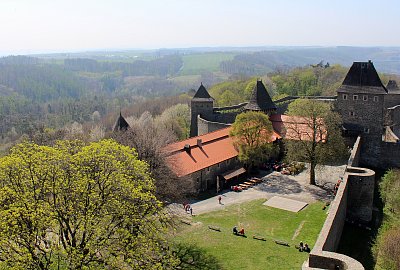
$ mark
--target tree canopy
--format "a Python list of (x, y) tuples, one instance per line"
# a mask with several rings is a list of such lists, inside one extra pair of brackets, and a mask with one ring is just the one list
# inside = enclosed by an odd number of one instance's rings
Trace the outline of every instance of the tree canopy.
[(289, 104), (287, 115), (294, 117), (294, 121), (286, 125), (286, 132), (291, 135), (285, 138), (286, 156), (287, 159), (293, 161), (303, 161), (310, 163), (310, 184), (316, 185), (315, 176), (315, 169), (318, 164), (341, 161), (347, 152), (340, 130), (341, 119), (339, 115), (331, 110), (331, 105), (323, 102), (307, 99), (299, 99)]
[(277, 147), (272, 144), (273, 127), (267, 115), (261, 112), (246, 112), (238, 115), (232, 126), (232, 129), (229, 135), (234, 137), (234, 143), (239, 152), (239, 160), (246, 164), (256, 166), (267, 160), (276, 153)]
[(80, 141), (60, 141), (54, 147), (42, 146), (27, 142), (14, 146), (8, 155), (0, 158), (0, 265), (17, 269), (54, 269), (58, 267), (72, 269), (104, 268), (109, 267), (113, 269), (167, 269), (173, 262), (161, 233), (166, 228), (161, 210), (161, 205), (154, 195), (154, 184), (145, 162), (138, 160), (136, 150), (118, 144), (111, 139), (85, 145)]
[(374, 247), (377, 266), (381, 269), (386, 269), (391, 270), (400, 269), (400, 170), (388, 170), (380, 183), (380, 191), (381, 197), (384, 203), (384, 216), (383, 223), (379, 231)]

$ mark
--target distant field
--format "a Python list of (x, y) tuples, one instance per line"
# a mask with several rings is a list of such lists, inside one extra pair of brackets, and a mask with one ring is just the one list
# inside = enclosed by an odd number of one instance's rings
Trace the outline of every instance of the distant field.
[(180, 76), (169, 78), (168, 80), (186, 89), (188, 89), (191, 87), (198, 87), (198, 86), (200, 83), (201, 76), (199, 75), (182, 75), (184, 76)]
[(199, 74), (204, 71), (215, 72), (219, 71), (219, 66), (222, 61), (232, 60), (236, 53), (226, 53), (220, 52), (222, 53), (201, 53), (197, 54), (183, 55), (182, 58), (184, 63), (183, 68), (180, 73), (182, 75), (194, 75)]
[[(183, 225), (174, 240), (189, 243), (193, 243), (203, 248), (211, 255), (215, 256), (221, 263), (225, 269), (233, 270), (238, 269), (299, 269), (308, 256), (306, 252), (300, 252), (293, 246), (301, 241), (309, 244), (312, 249), (326, 217), (326, 212), (322, 210), (323, 203), (319, 202), (310, 205), (298, 213), (294, 213), (261, 205), (266, 200), (255, 200), (250, 202), (230, 206), (223, 210), (200, 215), (193, 218), (193, 225)], [(244, 226), (247, 238), (233, 235), (232, 230), (233, 225)], [(289, 243), (290, 247), (279, 245), (274, 243), (275, 238)], [(221, 232), (209, 230), (207, 225), (213, 225), (221, 228)], [(265, 237), (266, 241), (252, 239), (253, 235)]]

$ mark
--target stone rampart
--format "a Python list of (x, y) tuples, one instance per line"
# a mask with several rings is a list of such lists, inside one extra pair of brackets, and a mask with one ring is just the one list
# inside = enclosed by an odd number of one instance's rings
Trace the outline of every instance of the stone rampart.
[(228, 124), (217, 122), (209, 121), (202, 118), (201, 119), (200, 114), (197, 118), (198, 134), (199, 135), (201, 135), (218, 130), (224, 128), (228, 127), (232, 124)]
[[(362, 189), (365, 183), (373, 183), (375, 174), (372, 170), (356, 167), (360, 159), (360, 150), (361, 146), (360, 137), (358, 137), (355, 143), (351, 153), (346, 170), (343, 176), (343, 180), (339, 187), (336, 195), (330, 206), (329, 213), (322, 228), (315, 245), (310, 253), (309, 258), (303, 265), (302, 269), (341, 269), (364, 270), (364, 268), (360, 262), (348, 256), (341, 254), (335, 252), (338, 246), (346, 219), (353, 218), (357, 220), (369, 218), (369, 210), (372, 214), (372, 197), (368, 195), (367, 202), (361, 202), (361, 206), (358, 207), (352, 197), (357, 190)], [(366, 209), (368, 205), (371, 209)], [(373, 195), (373, 187), (372, 192)]]

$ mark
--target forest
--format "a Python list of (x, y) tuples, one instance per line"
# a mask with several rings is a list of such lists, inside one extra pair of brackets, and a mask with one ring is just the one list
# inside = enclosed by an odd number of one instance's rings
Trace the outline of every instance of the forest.
[[(23, 56), (9, 56), (0, 58), (0, 150), (3, 151), (22, 136), (32, 137), (45, 131), (72, 130), (79, 125), (86, 135), (93, 129), (109, 131), (120, 110), (126, 116), (140, 117), (146, 110), (154, 117), (161, 116), (164, 110), (178, 104), (187, 104), (202, 81), (215, 99), (216, 106), (230, 105), (247, 101), (257, 78), (261, 78), (272, 96), (277, 99), (286, 95), (333, 95), (343, 79), (351, 62), (349, 56), (356, 51), (355, 57), (365, 58), (376, 55), (378, 70), (392, 71), (396, 49), (380, 48), (367, 48), (359, 50), (349, 47), (337, 48), (288, 48), (280, 50), (276, 48), (242, 49), (225, 48), (205, 49), (176, 49), (147, 51), (95, 52), (68, 54), (54, 54)], [(181, 131), (174, 130), (181, 140), (187, 132), (185, 125), (180, 125)], [(381, 76), (384, 82), (399, 75), (390, 74)], [(185, 123), (178, 118), (177, 122)]]

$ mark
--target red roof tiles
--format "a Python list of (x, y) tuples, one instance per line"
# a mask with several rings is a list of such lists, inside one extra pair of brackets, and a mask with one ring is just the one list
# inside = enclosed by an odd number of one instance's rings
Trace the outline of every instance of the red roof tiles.
[[(216, 131), (167, 145), (163, 150), (167, 154), (166, 158), (167, 162), (171, 168), (179, 177), (191, 174), (198, 171), (238, 156), (238, 151), (235, 149), (233, 141), (229, 134), (231, 127), (227, 127)], [(283, 115), (274, 115), (270, 117), (275, 132), (272, 134), (271, 141), (284, 137), (291, 139), (296, 139), (297, 135), (293, 133), (292, 129), (287, 127), (294, 124), (300, 125), (302, 130), (307, 133), (310, 129), (303, 118), (299, 117), (294, 117)]]

